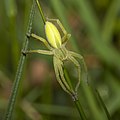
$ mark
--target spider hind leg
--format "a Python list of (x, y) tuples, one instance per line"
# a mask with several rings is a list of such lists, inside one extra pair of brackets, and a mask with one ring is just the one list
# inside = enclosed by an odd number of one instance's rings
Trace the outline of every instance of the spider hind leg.
[(77, 53), (70, 51), (69, 50), (70, 55), (76, 58), (78, 58), (81, 70), (81, 79), (82, 79), (84, 84), (87, 85), (88, 85), (88, 76), (87, 67), (84, 60), (83, 56)]
[(75, 90), (76, 94), (80, 85), (80, 78), (81, 80), (80, 75), (81, 77), (80, 73), (81, 75), (81, 70), (79, 62), (73, 57), (71, 55), (69, 58), (71, 62), (74, 62), (72, 63), (76, 66), (78, 74), (78, 81), (75, 87)]
[(69, 84), (67, 83), (64, 77), (64, 75), (61, 63), (59, 63), (57, 58), (54, 58), (54, 67), (57, 80), (60, 85), (64, 91), (71, 95), (73, 99), (74, 98), (75, 100), (76, 95), (74, 91), (70, 88)]

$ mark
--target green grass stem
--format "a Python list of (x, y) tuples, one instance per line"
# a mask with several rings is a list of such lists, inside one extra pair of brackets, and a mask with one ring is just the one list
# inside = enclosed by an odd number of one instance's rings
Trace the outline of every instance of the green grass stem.
[[(87, 120), (86, 116), (84, 112), (79, 99), (77, 95), (77, 99), (76, 100), (76, 96), (73, 98), (72, 98), (75, 106), (78, 111), (78, 112), (80, 116), (81, 120)], [(74, 90), (69, 76), (67, 71), (66, 68), (62, 68), (64, 69), (64, 72), (66, 80), (70, 86), (72, 90)]]
[(78, 111), (81, 118), (81, 120), (87, 120), (86, 116), (81, 105), (79, 100), (75, 100), (74, 103)]
[(43, 21), (45, 25), (46, 19), (44, 16), (44, 13), (43, 13), (41, 5), (39, 1), (37, 0), (35, 0), (36, 2), (40, 13)]
[[(21, 54), (17, 70), (13, 86), (11, 94), (8, 105), (4, 120), (11, 120), (12, 119), (12, 115), (14, 108), (16, 100), (16, 99), (18, 92), (19, 87), (22, 73), (25, 61), (25, 57), (21, 52)], [(29, 20), (27, 32), (30, 33), (31, 33), (32, 26), (32, 22), (34, 17), (35, 8), (35, 4), (34, 0), (33, 1), (33, 5), (32, 6), (30, 15)], [(22, 50), (27, 50), (29, 41), (27, 37), (26, 37), (25, 41), (24, 41)]]
[(96, 93), (101, 104), (107, 116), (108, 120), (111, 120), (111, 117), (109, 113), (105, 104), (102, 99), (98, 90), (96, 89), (95, 88)]

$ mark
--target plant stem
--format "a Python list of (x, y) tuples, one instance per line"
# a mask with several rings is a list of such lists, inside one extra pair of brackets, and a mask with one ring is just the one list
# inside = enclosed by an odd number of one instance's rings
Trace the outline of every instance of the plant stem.
[(105, 104), (103, 101), (101, 96), (100, 95), (99, 91), (96, 89), (95, 90), (97, 95), (102, 106), (105, 112), (108, 119), (109, 120), (111, 120), (111, 117)]
[[(8, 105), (4, 120), (11, 120), (12, 119), (12, 115), (14, 108), (16, 100), (16, 99), (18, 92), (19, 87), (22, 73), (24, 64), (25, 62), (25, 56), (21, 53), (20, 59), (19, 60), (19, 64), (18, 65), (16, 74), (12, 90)], [(32, 26), (32, 22), (34, 17), (35, 9), (35, 5), (36, 5), (34, 1), (35, 0), (33, 0), (33, 4), (31, 10), (29, 20), (27, 32), (30, 34), (31, 32)], [(25, 41), (24, 41), (22, 50), (25, 50), (23, 51), (27, 50), (29, 41), (27, 37), (26, 37)]]
[[(76, 108), (77, 108), (78, 111), (80, 116), (81, 120), (87, 120), (86, 116), (80, 103), (80, 101), (77, 95), (73, 95), (72, 98)], [(63, 68), (64, 70), (65, 77), (68, 83), (71, 87), (72, 90), (73, 88), (73, 87), (71, 83), (71, 81), (69, 77), (68, 73), (65, 67)]]
[(83, 110), (79, 100), (77, 99), (73, 101), (77, 109), (82, 120), (87, 120), (86, 116)]
[(36, 2), (40, 13), (43, 21), (45, 25), (46, 19), (42, 10), (42, 8), (40, 2), (37, 0), (35, 0)]

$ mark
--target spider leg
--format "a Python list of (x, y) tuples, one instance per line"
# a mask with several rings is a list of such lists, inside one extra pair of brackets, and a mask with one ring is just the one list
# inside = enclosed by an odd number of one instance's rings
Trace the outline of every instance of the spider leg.
[(31, 37), (39, 41), (43, 42), (46, 47), (51, 50), (52, 48), (47, 41), (48, 40), (46, 40), (43, 38), (33, 33), (29, 34), (27, 32), (27, 37), (30, 38)]
[(70, 54), (75, 57), (79, 59), (80, 60), (81, 70), (81, 77), (84, 81), (85, 79), (85, 83), (88, 83), (88, 78), (87, 67), (84, 60), (83, 56), (80, 55), (80, 54), (70, 51), (69, 52)]
[(63, 69), (61, 65), (58, 66), (58, 67), (62, 81), (62, 82), (71, 96), (72, 96), (73, 100), (74, 101), (78, 100), (77, 92), (75, 91), (71, 88), (70, 87), (68, 83), (66, 81), (64, 75)]
[(53, 52), (52, 51), (42, 50), (28, 50), (26, 51), (22, 51), (22, 52), (24, 55), (29, 54), (35, 53), (48, 55), (53, 55)]
[(75, 88), (75, 89), (76, 94), (79, 87), (80, 83), (80, 78), (81, 80), (80, 76), (81, 74), (81, 70), (79, 62), (73, 57), (70, 55), (69, 58), (72, 63), (73, 61), (73, 64), (77, 67), (78, 75), (78, 80), (77, 84)]
[(66, 92), (72, 96), (74, 95), (72, 95), (73, 93), (73, 92), (70, 88), (66, 81), (65, 80), (65, 79), (62, 72), (64, 72), (60, 69), (63, 67), (59, 67), (62, 65), (56, 60), (58, 59), (54, 57), (54, 61), (53, 64), (54, 62), (54, 67), (57, 80), (65, 92)]
[(48, 21), (52, 21), (57, 23), (61, 29), (64, 34), (65, 34), (66, 36), (67, 32), (62, 24), (59, 19), (53, 19), (47, 18)]
[(47, 18), (48, 21), (52, 21), (57, 23), (62, 31), (64, 35), (62, 38), (62, 43), (65, 43), (71, 36), (71, 34), (68, 34), (64, 27), (60, 21), (59, 19), (51, 19)]
[(65, 78), (64, 75), (63, 69), (61, 65), (58, 66), (58, 67), (62, 81), (68, 90), (69, 92), (74, 93), (74, 92), (70, 87), (68, 83), (67, 83)]

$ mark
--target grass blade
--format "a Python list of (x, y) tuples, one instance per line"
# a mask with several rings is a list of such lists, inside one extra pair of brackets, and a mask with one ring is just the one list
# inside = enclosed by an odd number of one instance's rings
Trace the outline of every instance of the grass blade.
[(112, 1), (112, 2), (109, 9), (108, 10), (107, 14), (106, 15), (103, 23), (102, 36), (105, 41), (108, 42), (111, 40), (113, 34), (112, 34), (114, 29), (113, 28), (115, 24), (115, 21), (117, 17), (118, 13), (120, 9), (120, 0), (116, 0)]
[(97, 95), (102, 106), (107, 116), (108, 120), (111, 120), (111, 118), (106, 106), (101, 97), (97, 89), (95, 89)]
[(84, 95), (85, 93), (86, 100), (89, 106), (91, 113), (92, 119), (95, 120), (105, 120), (103, 115), (98, 106), (94, 95), (93, 93), (93, 89), (90, 88), (92, 87), (85, 85), (87, 86), (83, 85), (82, 87), (83, 89)]
[[(75, 96), (74, 98), (72, 98), (76, 108), (77, 108), (78, 111), (80, 116), (81, 120), (87, 120), (87, 118), (84, 112), (79, 99), (77, 97), (77, 100)], [(67, 81), (71, 88), (71, 89), (75, 90), (74, 89), (71, 82), (70, 77), (69, 78), (68, 73), (66, 69), (64, 68), (63, 67), (64, 71), (64, 72), (66, 80)]]
[[(18, 91), (19, 85), (20, 85), (20, 81), (22, 73), (25, 60), (25, 56), (21, 53), (21, 54), (17, 70), (14, 83), (13, 86), (11, 94), (9, 101), (8, 106), (6, 113), (5, 118), (4, 120), (11, 120), (13, 111), (15, 104)], [(35, 8), (35, 4), (34, 0), (33, 1), (33, 3), (30, 15), (29, 21), (28, 28), (27, 32), (30, 33), (31, 33), (32, 25), (32, 23), (34, 15)], [(27, 50), (28, 45), (29, 41), (27, 37), (26, 38), (24, 42), (22, 50), (23, 48), (23, 50)]]
[(81, 118), (81, 120), (87, 120), (86, 116), (81, 105), (79, 100), (75, 100), (74, 103), (78, 111)]
[[(102, 39), (102, 37), (99, 25), (97, 18), (96, 18), (92, 8), (91, 7), (89, 3), (90, 2), (88, 2), (85, 0), (76, 0), (75, 4), (77, 7), (79, 12), (87, 27), (89, 31), (89, 34), (91, 38), (91, 42), (94, 48), (99, 55), (101, 59), (111, 66), (113, 66), (120, 67), (119, 60), (120, 62), (120, 57), (119, 52), (111, 45), (113, 44), (106, 44), (106, 43), (104, 39)], [(107, 54), (110, 53), (111, 53), (111, 55)]]

